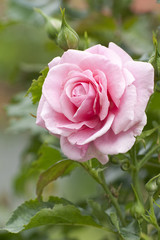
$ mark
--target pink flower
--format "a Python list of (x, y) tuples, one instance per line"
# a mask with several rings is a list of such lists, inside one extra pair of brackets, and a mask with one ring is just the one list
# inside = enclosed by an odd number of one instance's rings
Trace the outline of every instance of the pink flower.
[(108, 154), (126, 153), (133, 145), (135, 141), (135, 137), (141, 133), (143, 128), (146, 123), (146, 118), (145, 109), (150, 96), (153, 92), (154, 78), (154, 70), (151, 64), (137, 61), (133, 61), (131, 57), (123, 50), (113, 43), (110, 43), (108, 48), (98, 45), (92, 47), (84, 51), (74, 50), (68, 50), (63, 55), (52, 60), (49, 64), (49, 71), (44, 83), (37, 113), (37, 119), (36, 123), (40, 126), (47, 129), (52, 134), (60, 136), (61, 149), (68, 158), (79, 161), (85, 161), (95, 157), (104, 165), (108, 160)]

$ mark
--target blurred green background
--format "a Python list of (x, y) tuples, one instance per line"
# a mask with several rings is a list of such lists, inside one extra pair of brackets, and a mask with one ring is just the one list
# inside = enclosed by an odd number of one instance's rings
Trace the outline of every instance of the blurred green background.
[[(89, 45), (91, 46), (98, 43), (107, 46), (110, 41), (114, 41), (131, 55), (134, 59), (147, 61), (153, 52), (152, 35), (152, 31), (158, 31), (159, 38), (160, 12), (160, 6), (153, 1), (147, 0), (140, 0), (136, 1), (126, 0), (62, 0), (1, 0), (0, 3), (0, 224), (3, 226), (12, 211), (18, 204), (27, 199), (35, 197), (36, 173), (34, 178), (26, 174), (26, 173), (32, 162), (39, 158), (36, 154), (37, 149), (41, 146), (42, 140), (49, 142), (50, 140), (45, 132), (44, 132), (35, 125), (35, 119), (29, 115), (36, 113), (36, 106), (33, 106), (29, 98), (24, 97), (33, 79), (38, 77), (40, 71), (55, 57), (64, 53), (53, 41), (49, 39), (45, 30), (43, 18), (33, 8), (39, 8), (44, 11), (47, 15), (61, 19), (60, 7), (65, 7), (67, 20), (80, 36), (80, 49), (83, 49), (84, 36), (84, 32), (87, 31), (89, 39)], [(73, 202), (82, 201), (90, 196), (97, 197), (100, 190), (94, 182), (84, 171), (77, 169), (69, 177), (65, 177), (55, 183), (48, 186), (45, 192), (46, 196), (53, 193), (65, 197)], [(103, 240), (108, 239), (102, 231), (95, 232), (91, 229), (76, 229), (70, 235), (69, 231), (64, 228), (62, 232), (58, 227), (53, 229), (49, 228), (45, 234), (42, 229), (39, 232), (33, 231), (17, 235), (3, 233), (0, 237), (1, 240), (9, 239), (13, 240), (22, 239), (84, 239)], [(160, 122), (160, 112), (159, 108), (160, 98), (158, 92), (152, 98), (148, 112), (148, 126), (151, 126), (153, 118)], [(124, 173), (117, 169), (114, 169), (114, 175), (111, 170), (108, 176), (108, 181), (116, 182), (119, 177), (123, 178)]]

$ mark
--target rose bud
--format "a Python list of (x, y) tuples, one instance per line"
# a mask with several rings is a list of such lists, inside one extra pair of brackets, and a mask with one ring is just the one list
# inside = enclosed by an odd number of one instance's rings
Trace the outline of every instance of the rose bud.
[(46, 23), (45, 28), (48, 35), (52, 40), (56, 41), (57, 39), (58, 34), (61, 28), (61, 21), (55, 18), (52, 18), (43, 13), (40, 9), (35, 9), (36, 11), (42, 15)]
[(146, 183), (145, 187), (147, 191), (151, 196), (156, 192), (158, 188), (157, 182), (155, 179)]
[(65, 17), (65, 9), (63, 9), (62, 12), (62, 22), (61, 29), (58, 35), (57, 42), (59, 46), (60, 47), (64, 50), (73, 49), (77, 49), (79, 41), (79, 37), (77, 33), (67, 24)]
[(145, 210), (143, 206), (140, 202), (141, 201), (136, 201), (138, 202), (135, 202), (131, 209), (131, 214), (137, 218), (138, 219), (140, 219), (145, 212)]

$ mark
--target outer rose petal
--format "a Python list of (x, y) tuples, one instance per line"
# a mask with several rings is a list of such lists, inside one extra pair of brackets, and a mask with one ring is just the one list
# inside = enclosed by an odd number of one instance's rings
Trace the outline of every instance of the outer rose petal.
[(45, 102), (46, 99), (45, 98), (42, 93), (41, 99), (40, 99), (38, 107), (37, 112), (36, 124), (44, 128), (46, 128), (45, 125), (45, 123), (41, 116), (41, 113), (43, 109)]
[(125, 79), (126, 85), (127, 86), (131, 85), (135, 80), (135, 79), (131, 73), (132, 72), (130, 72), (125, 68), (123, 68), (123, 75)]
[[(91, 119), (92, 120), (82, 122), (74, 123), (68, 120), (64, 115), (53, 110), (47, 102), (45, 102), (44, 105), (44, 110), (43, 108), (39, 116), (40, 122), (37, 122), (38, 125), (42, 126), (41, 122), (44, 124), (43, 127), (47, 128), (50, 132), (52, 134), (60, 134), (63, 136), (67, 136), (72, 133), (80, 129), (84, 126), (90, 127), (92, 128), (96, 126), (98, 122), (99, 121), (95, 118)], [(54, 121), (54, 125), (53, 123)]]
[(97, 149), (104, 154), (111, 154), (111, 155), (120, 153), (124, 153), (128, 151), (133, 145), (135, 141), (135, 139), (134, 134), (132, 130), (128, 130), (127, 132), (122, 132), (116, 135), (111, 129), (110, 129), (107, 133), (102, 136), (94, 141), (94, 143)]
[(121, 48), (114, 43), (112, 42), (110, 42), (109, 45), (109, 49), (113, 50), (121, 59), (123, 63), (130, 61), (133, 61), (133, 59)]
[(53, 110), (43, 96), (40, 101), (40, 105), (39, 105), (37, 113), (37, 117), (36, 124), (44, 128), (48, 129), (51, 134), (60, 134), (64, 136), (67, 136), (73, 132), (74, 132), (78, 130), (84, 126), (86, 126), (90, 128), (94, 128), (97, 124), (98, 123), (98, 119), (95, 117), (90, 120), (82, 122), (74, 123), (68, 120), (64, 115)]
[(59, 64), (61, 58), (59, 57), (54, 58), (49, 64), (48, 63), (49, 69), (50, 69), (55, 66)]
[[(134, 120), (134, 124), (135, 122), (139, 122), (142, 120), (149, 98), (153, 92), (154, 84), (154, 70), (151, 64), (142, 62), (131, 61), (133, 62), (127, 62), (125, 65), (127, 69), (131, 72), (135, 79), (134, 83), (133, 84), (135, 85), (137, 93), (137, 106), (136, 104), (134, 115), (135, 115)], [(131, 128), (133, 126), (132, 121), (128, 127), (129, 128)]]
[(108, 155), (106, 154), (104, 154), (98, 150), (94, 144), (95, 143), (90, 143), (88, 149), (86, 153), (85, 159), (88, 160), (92, 159), (93, 158), (97, 158), (99, 162), (100, 161), (102, 164), (106, 164), (109, 160)]
[(132, 128), (135, 136), (136, 136), (140, 135), (143, 129), (147, 122), (147, 118), (145, 112), (142, 117), (140, 122), (139, 122)]
[(115, 64), (116, 64), (121, 67), (122, 63), (121, 64), (121, 59), (113, 50), (103, 46), (99, 44), (97, 45), (96, 45), (85, 50), (86, 51), (93, 54), (97, 54), (105, 56), (108, 60)]
[(68, 158), (82, 162), (89, 160), (92, 158), (96, 158), (103, 164), (107, 163), (108, 161), (108, 155), (103, 154), (97, 150), (95, 146), (91, 143), (90, 145), (86, 144), (82, 146), (76, 145), (78, 144), (73, 145), (68, 141), (66, 137), (61, 137), (60, 141), (61, 145), (61, 148), (63, 152)]
[(67, 63), (78, 65), (79, 65), (79, 64), (82, 60), (88, 56), (89, 56), (93, 55), (85, 51), (83, 51), (70, 49), (65, 52), (64, 53), (61, 58), (60, 64)]
[[(70, 144), (70, 143), (66, 137), (61, 136), (60, 140), (61, 148), (63, 152), (68, 158), (79, 161), (86, 161), (85, 156), (86, 153), (88, 148), (88, 144), (81, 146), (76, 145), (76, 144), (74, 145)], [(87, 160), (89, 160), (88, 158)]]
[[(68, 134), (72, 132), (70, 129), (65, 129), (65, 131), (60, 128), (60, 126), (62, 126), (67, 123), (67, 120), (63, 115), (56, 112), (51, 108), (47, 101), (45, 101), (44, 104), (43, 108), (40, 115), (41, 117), (44, 121), (46, 127), (50, 133), (54, 134), (65, 135), (65, 136), (70, 135)], [(53, 123), (54, 121), (54, 125)]]
[(115, 134), (117, 134), (125, 130), (123, 129), (127, 129), (128, 123), (129, 125), (131, 121), (134, 126), (134, 113), (137, 102), (137, 98), (136, 87), (133, 85), (131, 85), (127, 87), (123, 96), (120, 103), (119, 109), (117, 109), (117, 113), (115, 113), (115, 117), (114, 121), (112, 125), (112, 128)]

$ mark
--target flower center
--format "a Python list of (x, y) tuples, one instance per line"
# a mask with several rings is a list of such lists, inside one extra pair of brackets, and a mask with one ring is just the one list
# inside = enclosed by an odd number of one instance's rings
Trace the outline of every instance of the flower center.
[(72, 93), (72, 97), (79, 97), (85, 95), (86, 95), (86, 91), (82, 85), (80, 84), (78, 85), (73, 89)]

